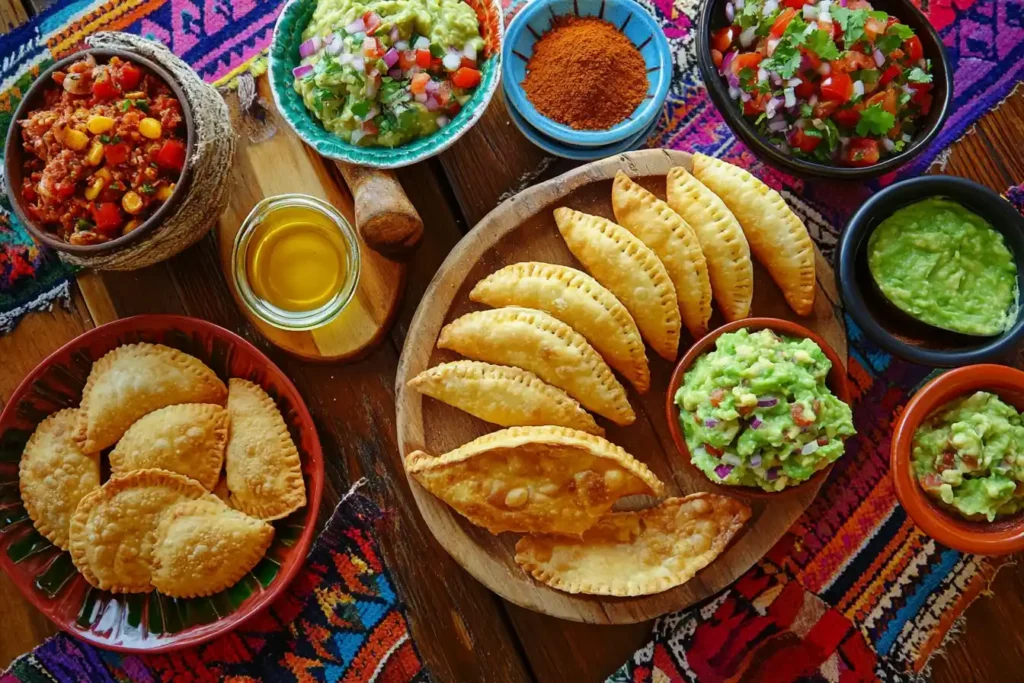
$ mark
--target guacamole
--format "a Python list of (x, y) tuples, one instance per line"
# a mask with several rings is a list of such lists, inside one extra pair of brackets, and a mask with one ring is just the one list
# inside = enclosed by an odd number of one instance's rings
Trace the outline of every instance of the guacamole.
[(462, 0), (319, 0), (299, 48), (301, 64), (293, 70), (295, 88), (312, 114), (330, 131), (352, 144), (395, 147), (432, 133), (448, 124), (469, 98), (483, 76), (477, 65), (484, 45), (475, 11)]
[(832, 365), (819, 346), (809, 339), (781, 338), (770, 330), (752, 332), (744, 329), (718, 337), (715, 350), (701, 356), (689, 371), (675, 397), (692, 462), (715, 483), (759, 487), (767, 491), (778, 491), (806, 480), (843, 454), (843, 437), (855, 434), (850, 408), (830, 392), (825, 381)]
[(912, 458), (914, 469), (923, 490), (953, 511), (970, 520), (992, 520), (1015, 513), (1024, 507), (1024, 423), (1018, 411), (993, 394), (981, 391), (956, 399), (933, 413), (915, 432), (912, 448)]
[(868, 241), (868, 263), (873, 278), (887, 299), (904, 312), (930, 325), (971, 335), (996, 335), (1008, 328), (1016, 318), (1018, 292), (1015, 260), (1000, 234), (984, 219), (954, 201), (943, 198), (931, 198), (903, 207), (881, 222)]

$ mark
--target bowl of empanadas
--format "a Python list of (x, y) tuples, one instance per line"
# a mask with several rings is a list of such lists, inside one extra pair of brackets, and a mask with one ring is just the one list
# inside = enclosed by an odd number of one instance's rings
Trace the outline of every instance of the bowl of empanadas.
[(314, 534), (323, 481), (322, 452), (312, 420), (297, 390), (284, 373), (247, 341), (209, 322), (178, 316), (146, 315), (114, 321), (79, 336), (47, 358), (19, 385), (0, 417), (0, 564), (27, 598), (61, 628), (93, 645), (125, 651), (165, 651), (202, 642), (240, 624), (274, 599), (301, 567)]

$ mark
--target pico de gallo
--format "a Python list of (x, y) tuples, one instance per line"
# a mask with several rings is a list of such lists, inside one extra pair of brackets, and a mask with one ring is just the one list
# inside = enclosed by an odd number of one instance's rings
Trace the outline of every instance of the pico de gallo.
[(185, 166), (186, 148), (181, 104), (164, 81), (143, 66), (115, 56), (100, 65), (91, 54), (52, 74), (52, 85), (43, 93), (43, 104), (19, 122), (25, 154), (21, 192), (29, 217), (70, 244), (84, 245), (98, 244), (116, 239), (138, 228), (173, 192)]
[(726, 15), (731, 24), (712, 33), (711, 57), (729, 86), (729, 94), (762, 135), (782, 151), (807, 160), (861, 168), (898, 153), (909, 144), (933, 106), (931, 63), (912, 28), (861, 0), (730, 0), (726, 5)]

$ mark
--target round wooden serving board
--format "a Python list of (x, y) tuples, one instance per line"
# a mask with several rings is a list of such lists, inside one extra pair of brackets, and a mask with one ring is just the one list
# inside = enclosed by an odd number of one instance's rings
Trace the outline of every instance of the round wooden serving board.
[[(661, 198), (665, 197), (665, 175), (672, 166), (692, 167), (689, 153), (664, 150), (647, 150), (624, 154), (577, 168), (569, 173), (521, 192), (494, 209), (455, 247), (432, 280), (411, 324), (397, 372), (397, 427), (402, 458), (418, 448), (437, 456), (498, 428), (405, 387), (408, 380), (429, 367), (458, 358), (455, 354), (434, 348), (440, 329), (455, 318), (482, 307), (469, 301), (468, 292), (477, 281), (505, 265), (530, 260), (564, 264), (579, 268), (555, 227), (552, 210), (562, 205), (611, 218), (611, 180), (620, 168)], [(725, 553), (687, 583), (663, 593), (637, 598), (614, 598), (565, 594), (533, 580), (515, 564), (513, 549), (519, 534), (494, 535), (471, 524), (410, 478), (410, 484), (420, 510), (435, 537), (464, 568), (491, 590), (517, 605), (560, 618), (599, 624), (634, 623), (680, 609), (721, 591), (761, 558), (790, 527), (818, 492), (815, 486), (771, 500), (749, 500), (754, 514), (745, 529)], [(648, 349), (652, 378), (651, 389), (642, 397), (629, 387), (629, 397), (637, 416), (636, 423), (623, 428), (601, 419), (610, 439), (647, 464), (668, 486), (670, 496), (713, 489), (709, 481), (692, 468), (685, 467), (671, 439), (665, 419), (664, 402), (672, 366)], [(755, 296), (751, 315), (789, 318), (818, 331), (845, 360), (847, 353), (845, 332), (838, 316), (832, 271), (819, 253), (817, 259), (818, 288), (813, 316), (800, 319), (788, 309), (781, 294), (762, 267), (755, 263)], [(684, 330), (679, 355), (692, 343)], [(716, 312), (712, 327), (723, 322)]]

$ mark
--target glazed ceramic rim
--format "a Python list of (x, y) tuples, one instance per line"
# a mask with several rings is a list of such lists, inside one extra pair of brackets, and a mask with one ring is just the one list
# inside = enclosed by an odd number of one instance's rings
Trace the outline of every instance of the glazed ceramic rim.
[(713, 349), (718, 338), (724, 334), (746, 328), (755, 331), (769, 329), (781, 335), (809, 339), (816, 343), (832, 364), (826, 383), (835, 396), (848, 405), (852, 404), (846, 369), (837, 353), (826, 340), (817, 333), (797, 323), (785, 319), (766, 317), (750, 317), (727, 323), (711, 331), (695, 343), (690, 348), (674, 369), (669, 384), (665, 403), (666, 417), (672, 439), (685, 465), (705, 479), (717, 493), (748, 498), (775, 500), (795, 492), (820, 487), (838, 460), (832, 462), (801, 483), (773, 492), (753, 487), (721, 484), (713, 481), (701, 470), (693, 464), (678, 417), (680, 411), (673, 398), (683, 382), (686, 373), (699, 357)]

